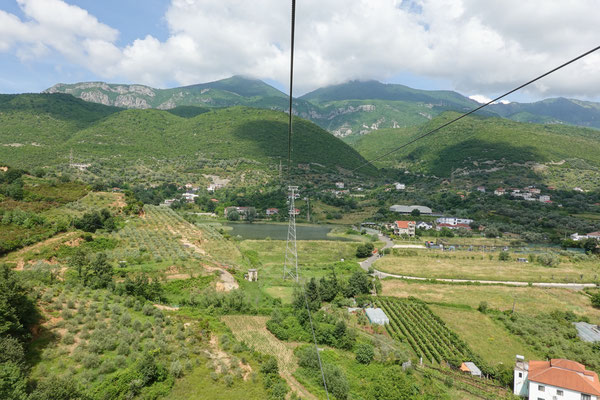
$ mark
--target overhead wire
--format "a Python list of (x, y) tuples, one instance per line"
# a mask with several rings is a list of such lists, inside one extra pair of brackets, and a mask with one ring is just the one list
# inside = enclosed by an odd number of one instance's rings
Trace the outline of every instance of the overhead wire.
[[(295, 18), (296, 0), (291, 0), (291, 42), (290, 65), (289, 105), (288, 145), (288, 166), (287, 170), (288, 174), (288, 179), (291, 179), (291, 162), (292, 144), (293, 122), (293, 92), (294, 60), (295, 27)], [(330, 399), (324, 370), (320, 355), (313, 322), (307, 296), (304, 284), (299, 287), (302, 292), (308, 316), (316, 354), (327, 399), (328, 400)]]
[(474, 113), (523, 88), (557, 71), (599, 50), (600, 46), (598, 46), (580, 55), (525, 83), (469, 111), (411, 140), (383, 154), (365, 162), (352, 170), (350, 172), (354, 172), (360, 169), (392, 154), (426, 137), (431, 135), (469, 115)]

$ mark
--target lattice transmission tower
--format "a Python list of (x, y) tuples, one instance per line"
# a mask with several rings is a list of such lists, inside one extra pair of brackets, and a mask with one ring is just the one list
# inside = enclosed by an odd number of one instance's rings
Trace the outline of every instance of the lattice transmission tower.
[(299, 277), (298, 270), (297, 245), (296, 240), (296, 227), (295, 218), (298, 213), (295, 207), (295, 199), (299, 197), (298, 190), (298, 186), (288, 186), (289, 194), (288, 196), (289, 200), (289, 220), (284, 267), (283, 274), (283, 278), (286, 279), (290, 277), (297, 282)]

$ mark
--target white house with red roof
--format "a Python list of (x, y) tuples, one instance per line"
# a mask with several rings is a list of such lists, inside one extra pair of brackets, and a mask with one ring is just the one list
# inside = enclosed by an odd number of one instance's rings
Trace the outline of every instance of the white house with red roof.
[(393, 228), (394, 230), (394, 234), (397, 235), (402, 235), (404, 234), (410, 236), (415, 236), (416, 221), (395, 221)]
[(585, 366), (577, 362), (565, 359), (552, 359), (548, 361), (525, 361), (521, 356), (517, 356), (517, 360), (514, 372), (514, 394), (532, 400), (552, 400), (556, 399), (573, 400), (598, 400), (600, 393), (600, 382), (595, 372), (586, 370)]

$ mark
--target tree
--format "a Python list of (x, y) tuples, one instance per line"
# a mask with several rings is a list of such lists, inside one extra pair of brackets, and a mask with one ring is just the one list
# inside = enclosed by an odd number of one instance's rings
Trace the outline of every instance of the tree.
[(319, 291), (318, 284), (313, 276), (308, 283), (305, 288), (305, 293), (309, 308), (313, 311), (315, 311), (319, 309), (321, 305), (321, 301)]
[(594, 253), (596, 250), (598, 243), (596, 239), (588, 239), (582, 243), (582, 247), (586, 252), (587, 253)]
[(346, 293), (347, 297), (351, 297), (356, 296), (362, 294), (369, 294), (371, 290), (372, 286), (369, 277), (363, 270), (354, 272), (349, 279), (348, 284), (346, 288)]
[(84, 252), (79, 246), (69, 260), (69, 266), (73, 268), (77, 271), (79, 279), (83, 277), (83, 271), (85, 266), (89, 265), (89, 260), (85, 252)]
[(73, 379), (71, 379), (60, 377), (53, 377), (50, 379), (46, 379), (38, 383), (37, 388), (32, 393), (29, 398), (29, 400), (45, 400), (49, 399), (72, 400), (81, 400), (88, 399), (88, 396), (83, 393), (82, 392)]
[(4, 363), (0, 363), (0, 398), (7, 400), (27, 400), (28, 398), (26, 391), (26, 380), (20, 366), (19, 366), (12, 362), (6, 362)]
[(374, 350), (372, 345), (367, 343), (361, 343), (356, 346), (356, 361), (362, 364), (369, 364), (373, 360), (374, 356)]
[(37, 322), (40, 317), (34, 302), (27, 295), (28, 292), (20, 283), (15, 273), (5, 264), (0, 267), (0, 336), (9, 335), (22, 340), (26, 339), (29, 335), (29, 328)]
[(247, 222), (252, 223), (256, 218), (256, 209), (252, 207), (248, 209), (246, 213), (246, 218)]
[(89, 286), (95, 289), (106, 288), (112, 284), (113, 267), (108, 263), (106, 253), (99, 253), (93, 261), (87, 267), (84, 274), (84, 285)]
[(415, 217), (419, 217), (421, 214), (420, 210), (415, 208), (411, 212), (411, 216)]
[(592, 306), (596, 308), (600, 308), (600, 291), (595, 293), (594, 293), (591, 298), (591, 302)]
[(508, 252), (506, 251), (501, 251), (498, 256), (498, 259), (501, 261), (508, 261), (510, 260), (510, 256)]
[(374, 249), (374, 245), (372, 243), (368, 242), (358, 246), (356, 252), (356, 256), (359, 258), (363, 258), (371, 256)]
[(238, 221), (240, 218), (239, 214), (236, 210), (232, 209), (227, 212), (227, 219), (231, 221)]

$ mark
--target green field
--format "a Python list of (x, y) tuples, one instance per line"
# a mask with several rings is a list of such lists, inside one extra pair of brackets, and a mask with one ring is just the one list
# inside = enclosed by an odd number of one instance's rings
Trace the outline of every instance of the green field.
[(527, 258), (526, 254), (510, 253), (511, 261), (498, 261), (498, 252), (488, 253), (462, 251), (442, 252), (438, 250), (411, 250), (396, 249), (395, 252), (402, 255), (390, 255), (377, 260), (373, 267), (379, 270), (389, 273), (430, 278), (474, 279), (480, 280), (533, 282), (596, 282), (600, 276), (600, 265), (593, 259), (575, 262), (565, 257), (560, 257), (561, 261), (557, 267), (547, 267), (534, 262), (523, 263), (515, 260), (519, 257)]

